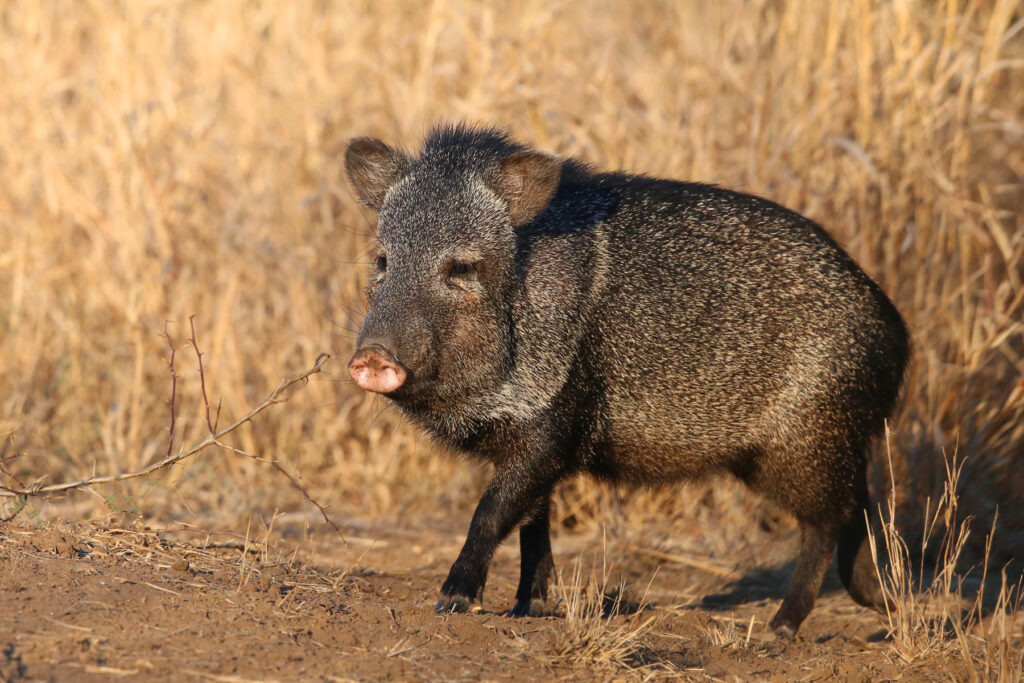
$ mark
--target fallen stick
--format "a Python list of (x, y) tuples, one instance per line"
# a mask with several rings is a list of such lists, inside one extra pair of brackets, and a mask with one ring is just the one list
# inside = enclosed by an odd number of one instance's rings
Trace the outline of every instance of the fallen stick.
[(19, 489), (0, 486), (0, 497), (18, 497), (41, 496), (103, 484), (118, 482), (145, 476), (193, 456), (211, 446), (225, 447), (220, 440), (246, 423), (272, 405), (287, 401), (281, 397), (282, 393), (294, 384), (305, 381), (309, 376), (322, 372), (322, 367), (329, 358), (329, 354), (320, 354), (312, 368), (290, 379), (282, 381), (261, 404), (233, 423), (221, 430), (212, 433), (203, 441), (189, 449), (167, 457), (140, 470), (133, 472), (91, 477), (77, 481)]

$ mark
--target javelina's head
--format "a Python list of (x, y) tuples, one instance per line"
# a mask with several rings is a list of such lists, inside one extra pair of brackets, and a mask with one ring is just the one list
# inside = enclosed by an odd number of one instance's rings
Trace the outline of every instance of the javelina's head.
[(361, 202), (378, 213), (375, 255), (367, 289), (369, 307), (358, 336), (355, 354), (349, 364), (350, 375), (361, 388), (386, 395), (404, 406), (442, 411), (496, 390), (511, 369), (513, 358), (513, 301), (517, 285), (516, 227), (533, 220), (554, 195), (560, 181), (561, 163), (554, 155), (517, 146), (502, 132), (460, 126), (437, 129), (427, 139), (418, 159), (370, 137), (351, 140), (346, 153), (346, 170)]

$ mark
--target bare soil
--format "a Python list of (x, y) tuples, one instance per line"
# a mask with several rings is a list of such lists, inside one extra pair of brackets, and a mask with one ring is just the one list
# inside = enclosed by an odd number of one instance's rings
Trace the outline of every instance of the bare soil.
[(591, 631), (599, 648), (604, 627), (654, 620), (636, 652), (625, 664), (587, 663), (558, 647), (560, 632), (569, 626), (552, 599), (553, 616), (513, 619), (497, 611), (511, 606), (518, 569), (517, 544), (505, 543), (493, 563), (483, 611), (441, 617), (432, 611), (439, 586), (463, 538), (454, 528), (382, 529), (364, 525), (346, 549), (337, 536), (310, 536), (301, 523), (281, 521), (269, 548), (257, 539), (184, 527), (170, 529), (116, 528), (86, 525), (0, 526), (0, 675), (5, 680), (98, 680), (104, 678), (242, 681), (251, 680), (397, 680), (620, 679), (678, 677), (695, 680), (947, 680), (958, 677), (956, 662), (934, 661), (905, 666), (891, 653), (880, 616), (855, 606), (831, 575), (819, 603), (794, 642), (762, 640), (761, 633), (785, 589), (789, 568), (743, 570), (705, 558), (677, 555), (588, 535), (561, 534), (555, 538), (556, 561), (565, 577), (576, 561), (589, 568), (614, 563), (613, 580), (626, 582), (621, 612), (597, 623)]

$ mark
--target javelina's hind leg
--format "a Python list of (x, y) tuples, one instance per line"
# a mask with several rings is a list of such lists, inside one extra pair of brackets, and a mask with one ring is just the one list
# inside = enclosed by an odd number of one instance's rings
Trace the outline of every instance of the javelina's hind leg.
[(549, 521), (550, 498), (546, 495), (539, 504), (529, 521), (520, 528), (521, 570), (519, 585), (516, 594), (516, 604), (509, 612), (509, 616), (528, 616), (535, 601), (544, 602), (547, 598), (547, 589), (549, 578), (553, 568), (550, 540)]
[(802, 522), (800, 550), (795, 570), (792, 577), (784, 600), (769, 625), (778, 635), (789, 638), (794, 637), (800, 625), (812, 608), (821, 586), (824, 575), (831, 562), (833, 552), (836, 546), (836, 534), (826, 529)]
[[(868, 514), (866, 519), (865, 511), (871, 512), (866, 489), (860, 497), (859, 506), (853, 517), (842, 530), (839, 540), (837, 556), (838, 572), (843, 584), (854, 601), (861, 605), (884, 611), (885, 604), (868, 538), (868, 524), (875, 515)], [(886, 566), (884, 558), (879, 562), (879, 566)], [(879, 549), (884, 552), (884, 548)]]

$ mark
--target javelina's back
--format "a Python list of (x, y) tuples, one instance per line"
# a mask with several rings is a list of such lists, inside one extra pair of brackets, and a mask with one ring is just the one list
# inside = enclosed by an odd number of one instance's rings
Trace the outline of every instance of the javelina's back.
[(378, 212), (378, 251), (368, 289), (370, 304), (349, 369), (359, 386), (385, 395), (443, 443), (494, 463), (495, 475), (475, 514), (466, 543), (442, 588), (437, 610), (463, 610), (481, 597), (491, 556), (499, 543), (519, 525), (522, 565), (513, 616), (527, 614), (545, 596), (552, 565), (548, 525), (549, 498), (556, 483), (582, 471), (610, 480), (659, 483), (729, 472), (795, 514), (802, 531), (800, 553), (788, 593), (771, 624), (779, 632), (793, 635), (809, 611), (836, 546), (840, 576), (854, 600), (878, 608), (882, 603), (866, 538), (866, 447), (893, 409), (907, 360), (908, 343), (903, 321), (883, 293), (823, 231), (809, 220), (762, 199), (707, 186), (618, 174), (594, 174), (583, 164), (526, 148), (499, 131), (459, 126), (432, 131), (418, 159), (367, 137), (351, 143), (345, 165), (362, 202)]
[(832, 476), (850, 476), (850, 447), (857, 446), (856, 461), (863, 462), (865, 441), (881, 429), (895, 402), (907, 357), (907, 337), (899, 315), (881, 291), (817, 225), (768, 201), (708, 186), (607, 175), (603, 183), (620, 187), (618, 210), (602, 228), (607, 269), (603, 288), (591, 317), (595, 326), (589, 368), (604, 388), (600, 411), (612, 448), (594, 464), (617, 476), (644, 481), (689, 477), (724, 469), (748, 479), (775, 460), (785, 461), (786, 478), (776, 483), (787, 489), (797, 482), (796, 500), (819, 503), (824, 495), (808, 495), (807, 485)]

